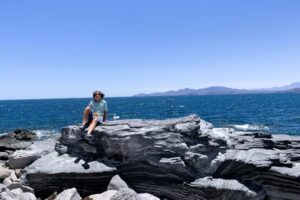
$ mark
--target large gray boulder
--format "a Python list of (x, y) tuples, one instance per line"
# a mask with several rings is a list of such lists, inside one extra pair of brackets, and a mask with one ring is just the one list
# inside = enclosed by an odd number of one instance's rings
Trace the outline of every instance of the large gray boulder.
[(120, 190), (122, 188), (128, 188), (128, 185), (121, 179), (119, 175), (115, 175), (111, 180), (109, 184), (108, 185), (107, 190)]
[[(222, 196), (222, 199), (254, 199), (264, 199), (264, 195), (263, 195), (259, 197), (257, 193), (251, 190), (243, 184), (242, 184), (236, 180), (220, 179), (215, 179), (209, 177), (203, 178), (197, 179), (189, 184), (189, 186), (195, 189), (204, 191), (203, 196), (204, 199), (217, 199)], [(209, 192), (211, 191), (216, 191), (214, 192)]]
[(56, 196), (55, 200), (80, 200), (82, 199), (78, 193), (76, 189), (77, 188), (73, 188), (65, 190)]
[(153, 195), (146, 193), (142, 193), (138, 194), (138, 197), (142, 200), (161, 200), (159, 198)]
[(34, 191), (31, 187), (23, 185), (19, 183), (13, 183), (7, 186), (7, 188), (11, 190), (19, 188), (20, 189), (24, 192), (28, 192), (34, 194)]
[(42, 156), (44, 156), (54, 151), (54, 147), (56, 142), (57, 142), (55, 138), (48, 138), (48, 139), (41, 141), (36, 141), (25, 149), (23, 150), (19, 150), (15, 151), (12, 155), (9, 156), (8, 163), (9, 167), (13, 169), (21, 169), (29, 165), (34, 161)]
[(25, 193), (19, 188), (11, 190), (5, 190), (5, 191), (0, 193), (0, 199), (3, 200), (36, 200), (36, 198), (34, 194), (26, 192)]
[(105, 191), (108, 184), (110, 180), (116, 173), (116, 168), (108, 166), (98, 161), (87, 162), (77, 157), (73, 157), (67, 154), (64, 154), (59, 156), (57, 152), (54, 152), (42, 157), (34, 162), (23, 170), (21, 178), (21, 183), (33, 187), (37, 196), (46, 197), (56, 191), (61, 191), (65, 189), (76, 187), (77, 191), (84, 196), (97, 193), (100, 191)]
[(112, 196), (110, 200), (142, 200), (137, 193), (133, 190), (129, 188), (121, 188), (121, 189), (116, 192), (118, 193), (116, 193)]
[(20, 182), (19, 179), (16, 174), (14, 170), (10, 170), (10, 175), (3, 180), (3, 184), (8, 187), (8, 186), (12, 184), (16, 184)]
[(0, 180), (2, 180), (10, 176), (11, 172), (12, 171), (4, 167), (0, 166)]
[(32, 151), (18, 150), (19, 151), (15, 151), (10, 157), (9, 155), (8, 163), (9, 167), (13, 169), (21, 169), (27, 166), (40, 157), (41, 156), (37, 153)]
[(84, 199), (85, 200), (111, 200), (111, 198), (119, 191), (113, 190), (108, 190), (100, 194), (94, 194), (89, 196)]
[(231, 128), (218, 128), (194, 115), (181, 118), (164, 120), (143, 120), (137, 119), (112, 121), (97, 127), (94, 132), (92, 141), (84, 139), (86, 132), (81, 130), (78, 126), (69, 126), (62, 129), (59, 143), (56, 147), (56, 151), (38, 159), (22, 171), (21, 182), (35, 189), (38, 194), (56, 190), (60, 191), (69, 188), (76, 187), (81, 196), (105, 193), (110, 180), (115, 174), (119, 174), (131, 190), (118, 184), (108, 186), (111, 191), (117, 191), (111, 198), (121, 198), (122, 191), (129, 198), (138, 199), (142, 197), (137, 193), (147, 193), (161, 198), (194, 200), (199, 199), (259, 199), (300, 199), (300, 175), (299, 171), (300, 155), (300, 137), (281, 135), (272, 135), (263, 133), (238, 131)]
[(9, 189), (5, 186), (5, 185), (0, 183), (0, 193), (4, 192), (5, 191)]

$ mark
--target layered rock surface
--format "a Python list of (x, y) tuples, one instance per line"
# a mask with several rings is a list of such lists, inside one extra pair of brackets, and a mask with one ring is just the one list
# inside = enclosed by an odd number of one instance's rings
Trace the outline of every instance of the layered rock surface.
[[(165, 120), (122, 120), (109, 122), (96, 128), (92, 142), (85, 139), (86, 132), (81, 130), (76, 126), (70, 126), (62, 129), (59, 141), (55, 146), (56, 151), (43, 155), (22, 171), (21, 183), (32, 187), (38, 195), (51, 193), (75, 187), (81, 195), (85, 196), (105, 192), (109, 181), (115, 174), (119, 174), (129, 187), (138, 193), (149, 193), (163, 199), (300, 199), (300, 137), (236, 131), (228, 128), (215, 128), (209, 123), (194, 115), (182, 118)], [(116, 193), (110, 188), (105, 195)]]

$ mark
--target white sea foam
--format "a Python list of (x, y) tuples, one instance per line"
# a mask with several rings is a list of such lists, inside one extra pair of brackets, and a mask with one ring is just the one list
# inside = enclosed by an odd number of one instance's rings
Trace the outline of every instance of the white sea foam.
[(115, 120), (120, 119), (120, 116), (119, 116), (115, 114), (114, 114), (112, 118)]
[(32, 132), (36, 133), (37, 137), (40, 138), (46, 138), (50, 137), (50, 136), (55, 134), (59, 134), (59, 132), (54, 130), (42, 130), (38, 129), (40, 130), (33, 130)]
[(0, 135), (5, 135), (9, 133), (6, 132), (2, 132), (4, 133), (0, 133)]
[(245, 124), (243, 125), (232, 125), (231, 127), (235, 128), (236, 130), (245, 131), (266, 131), (270, 129), (266, 126), (262, 125), (257, 125)]

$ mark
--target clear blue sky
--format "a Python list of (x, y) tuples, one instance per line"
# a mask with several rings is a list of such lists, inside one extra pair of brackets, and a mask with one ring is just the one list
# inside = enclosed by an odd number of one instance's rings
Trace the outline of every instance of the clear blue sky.
[(99, 88), (109, 96), (127, 96), (142, 92), (153, 92), (184, 88), (200, 88), (208, 86), (219, 85), (238, 88), (258, 88), (285, 85), (300, 79), (300, 1), (296, 0), (162, 0), (136, 0), (82, 1), (50, 0), (46, 1), (20, 0), (18, 1), (0, 1), (0, 99), (49, 98), (74, 97), (89, 97), (92, 91)]

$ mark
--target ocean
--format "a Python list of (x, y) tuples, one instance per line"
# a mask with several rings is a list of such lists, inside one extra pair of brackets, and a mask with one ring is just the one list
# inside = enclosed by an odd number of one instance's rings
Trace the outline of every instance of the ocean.
[[(287, 93), (285, 94), (256, 94), (234, 95), (183, 96), (169, 97), (122, 97), (106, 98), (109, 108), (109, 120), (138, 118), (143, 119), (161, 119), (181, 117), (191, 114), (197, 114), (203, 119), (211, 123), (216, 127), (231, 127), (238, 130), (269, 132), (273, 134), (281, 134), (300, 135), (300, 94)], [(81, 122), (83, 110), (90, 100), (90, 98), (78, 98), (74, 99), (51, 99), (29, 100), (0, 100), (0, 134), (7, 133), (18, 128), (23, 128), (31, 130), (35, 132), (41, 137), (46, 137), (52, 134), (59, 133), (61, 128), (68, 125), (77, 124)]]

